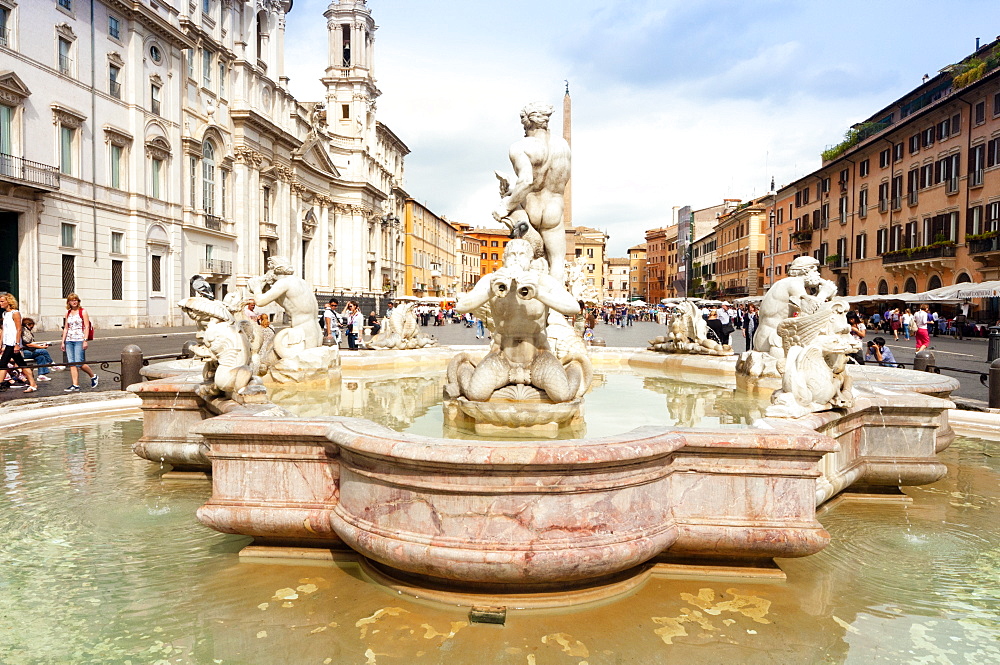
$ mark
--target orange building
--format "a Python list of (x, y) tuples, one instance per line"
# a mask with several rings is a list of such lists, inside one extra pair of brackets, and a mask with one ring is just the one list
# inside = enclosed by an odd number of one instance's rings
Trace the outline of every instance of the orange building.
[(503, 266), (503, 251), (510, 239), (508, 228), (474, 228), (467, 231), (466, 235), (479, 241), (480, 247), (480, 256), (479, 267), (481, 276), (494, 272)]
[(646, 298), (647, 293), (646, 280), (646, 273), (647, 251), (646, 244), (644, 243), (632, 247), (628, 249), (629, 267), (629, 280), (630, 286), (628, 298), (635, 300)]
[(768, 218), (773, 206), (774, 196), (769, 194), (739, 205), (732, 211), (720, 217), (715, 230), (717, 246), (716, 252), (717, 282), (721, 298), (726, 299), (762, 295), (764, 286), (766, 235)]
[(824, 276), (837, 282), (843, 295), (924, 291), (944, 285), (995, 278), (1000, 274), (1000, 43), (997, 39), (958, 64), (950, 66), (852, 128), (843, 142), (823, 152), (823, 167), (783, 187), (778, 193), (771, 253), (764, 263), (772, 269), (771, 280), (781, 278), (795, 254), (811, 254), (824, 265)]

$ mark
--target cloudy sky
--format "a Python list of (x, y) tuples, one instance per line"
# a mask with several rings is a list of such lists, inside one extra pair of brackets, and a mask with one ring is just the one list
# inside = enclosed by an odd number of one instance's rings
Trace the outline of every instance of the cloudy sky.
[[(413, 150), (406, 160), (405, 190), (439, 214), (466, 223), (489, 226), (498, 191), (493, 170), (511, 171), (506, 149), (522, 132), (517, 113), (526, 102), (538, 100), (557, 106), (553, 127), (559, 131), (564, 82), (568, 78), (573, 105), (573, 223), (607, 230), (611, 255), (621, 257), (629, 246), (643, 241), (643, 230), (670, 223), (673, 206), (707, 207), (727, 198), (749, 199), (767, 192), (772, 175), (779, 187), (820, 166), (819, 152), (840, 140), (846, 129), (919, 84), (922, 77), (963, 58), (974, 49), (976, 36), (986, 44), (1000, 34), (1000, 4), (995, 0), (841, 0), (836, 3), (800, 0), (507, 0), (503, 1), (368, 0), (377, 25), (375, 73), (381, 92), (377, 115)], [(293, 93), (303, 102), (323, 99), (323, 87), (318, 81), (326, 64), (325, 0), (296, 0), (286, 26), (286, 65)]]

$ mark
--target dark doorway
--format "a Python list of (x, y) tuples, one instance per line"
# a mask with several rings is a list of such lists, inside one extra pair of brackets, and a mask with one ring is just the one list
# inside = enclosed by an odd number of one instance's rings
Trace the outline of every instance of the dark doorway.
[(0, 212), (0, 291), (9, 292), (19, 299), (18, 268), (18, 212)]

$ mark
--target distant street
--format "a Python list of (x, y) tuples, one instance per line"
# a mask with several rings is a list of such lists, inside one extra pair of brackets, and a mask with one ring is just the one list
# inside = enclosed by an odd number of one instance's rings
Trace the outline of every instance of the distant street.
[[(131, 343), (139, 346), (145, 356), (179, 353), (184, 343), (194, 339), (195, 327), (175, 327), (170, 328), (114, 329), (97, 329), (97, 339), (90, 342), (86, 357), (100, 377), (99, 391), (116, 390), (121, 388), (114, 379), (119, 370), (117, 362), (103, 371), (98, 364), (103, 360), (119, 360), (122, 349)], [(932, 337), (932, 352), (939, 367), (987, 372), (987, 340), (983, 338), (957, 340), (947, 337)], [(648, 340), (665, 332), (664, 327), (654, 323), (641, 322), (621, 329), (601, 323), (597, 325), (596, 336), (605, 340), (608, 347), (647, 347)], [(70, 384), (69, 371), (50, 372), (51, 381), (39, 383), (39, 392), (25, 396), (18, 388), (0, 393), (0, 403), (15, 399), (35, 399), (65, 394), (64, 389)], [(486, 344), (489, 340), (476, 340), (474, 329), (458, 324), (421, 327), (423, 332), (438, 339), (441, 344)], [(962, 387), (954, 396), (974, 405), (985, 406), (988, 396), (988, 388), (980, 383), (978, 375), (945, 371), (941, 373), (959, 379)], [(890, 335), (869, 332), (867, 340), (879, 335), (885, 337), (897, 360), (903, 363), (913, 363), (914, 341), (901, 338), (897, 343)], [(51, 352), (56, 363), (61, 360), (58, 343), (58, 333), (38, 333), (39, 341), (54, 341)], [(738, 329), (731, 339), (735, 352), (742, 352), (745, 348), (742, 332)], [(82, 393), (91, 390), (81, 375)]]

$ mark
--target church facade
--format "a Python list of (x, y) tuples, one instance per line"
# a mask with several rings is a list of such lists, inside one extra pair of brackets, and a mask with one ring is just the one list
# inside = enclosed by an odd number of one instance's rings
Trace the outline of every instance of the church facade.
[(400, 290), (405, 275), (405, 193), (401, 187), (407, 146), (375, 116), (374, 21), (364, 0), (335, 1), (325, 12), (329, 37), (328, 67), (320, 75), (327, 91), (323, 100), (306, 104), (292, 97), (282, 66), (287, 0), (170, 0), (147, 3), (99, 0), (93, 13), (81, 0), (41, 0), (27, 5), (0, 0), (0, 288), (18, 295), (22, 311), (47, 328), (59, 327), (67, 294), (76, 291), (99, 327), (183, 324), (176, 303), (189, 295), (189, 278), (199, 273), (221, 297), (264, 271), (268, 256), (285, 255), (321, 295), (345, 292), (364, 299)]

